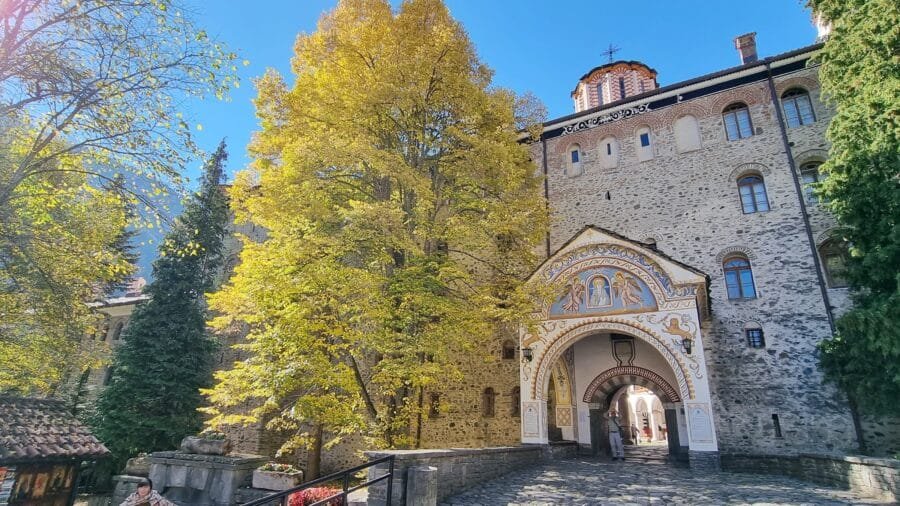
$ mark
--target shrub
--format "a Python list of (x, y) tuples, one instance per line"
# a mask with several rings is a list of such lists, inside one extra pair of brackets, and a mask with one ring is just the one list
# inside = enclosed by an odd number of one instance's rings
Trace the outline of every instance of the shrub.
[[(307, 506), (316, 502), (327, 498), (340, 492), (339, 489), (327, 487), (314, 487), (293, 494), (289, 497), (288, 506)], [(325, 506), (341, 506), (341, 501), (339, 497), (324, 503)]]

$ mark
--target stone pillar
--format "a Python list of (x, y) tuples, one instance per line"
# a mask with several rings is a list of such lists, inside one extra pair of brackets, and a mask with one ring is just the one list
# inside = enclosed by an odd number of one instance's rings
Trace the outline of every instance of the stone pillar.
[(406, 495), (406, 506), (436, 506), (437, 502), (437, 468), (432, 466), (420, 466), (418, 467), (412, 467), (407, 470)]
[(617, 410), (619, 414), (622, 428), (622, 434), (623, 443), (628, 445), (635, 444), (635, 442), (632, 436), (631, 426), (633, 422), (633, 419), (628, 399), (629, 397), (627, 390), (627, 386), (625, 391), (620, 396), (617, 405)]

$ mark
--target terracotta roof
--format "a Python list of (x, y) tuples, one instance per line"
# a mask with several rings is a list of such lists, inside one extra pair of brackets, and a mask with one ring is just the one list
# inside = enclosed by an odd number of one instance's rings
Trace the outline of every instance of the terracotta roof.
[(108, 455), (109, 451), (86, 427), (67, 411), (62, 401), (42, 399), (0, 396), (0, 463), (10, 463), (20, 461), (75, 459), (91, 460)]

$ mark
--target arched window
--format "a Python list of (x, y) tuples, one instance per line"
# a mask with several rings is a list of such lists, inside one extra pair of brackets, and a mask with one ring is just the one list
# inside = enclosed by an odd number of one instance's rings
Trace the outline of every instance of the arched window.
[(112, 339), (113, 341), (117, 341), (122, 338), (122, 331), (125, 327), (125, 322), (120, 322), (116, 324), (116, 328), (113, 332)]
[(583, 172), (582, 164), (583, 158), (583, 153), (579, 144), (574, 144), (569, 147), (567, 158), (567, 166), (565, 170), (565, 174), (570, 177), (575, 177), (580, 176)]
[(635, 131), (636, 139), (636, 148), (639, 161), (646, 161), (653, 158), (653, 150), (651, 144), (651, 131), (649, 127), (641, 127)]
[(437, 418), (440, 414), (440, 393), (430, 393), (429, 414), (428, 412), (429, 418)]
[(598, 105), (601, 106), (604, 104), (603, 87), (603, 86), (602, 82), (598, 82), (596, 89), (598, 100)]
[(502, 359), (507, 360), (514, 360), (516, 355), (516, 347), (515, 343), (511, 340), (505, 340), (502, 345)]
[(124, 327), (124, 322), (120, 322), (116, 324), (115, 329), (112, 335), (112, 341), (118, 341), (121, 337), (122, 332)]
[(495, 392), (493, 388), (489, 387), (484, 390), (482, 396), (482, 415), (485, 417), (491, 417), (495, 416)]
[(626, 98), (626, 94), (625, 81), (624, 77), (621, 76), (619, 77), (620, 99), (622, 99)]
[(521, 398), (520, 387), (517, 386), (512, 389), (511, 394), (511, 407), (510, 412), (511, 416), (515, 417), (519, 417), (520, 415)]
[(755, 327), (749, 327), (744, 330), (747, 343), (748, 347), (753, 348), (763, 348), (766, 346), (764, 333), (762, 328), (753, 326)]
[(687, 152), (699, 149), (701, 145), (699, 126), (696, 118), (691, 115), (685, 115), (676, 120), (674, 126), (676, 146), (679, 153)]
[(746, 138), (753, 135), (752, 125), (748, 108), (746, 104), (742, 103), (735, 103), (730, 105), (723, 110), (723, 116), (727, 138), (730, 141)]
[(738, 181), (738, 187), (743, 213), (746, 214), (768, 211), (769, 209), (765, 184), (761, 175), (749, 175), (740, 178)]
[(110, 384), (114, 371), (113, 367), (112, 366), (108, 366), (105, 371), (104, 375), (103, 382), (102, 381), (103, 386), (107, 386)]
[(798, 126), (810, 124), (815, 122), (815, 117), (807, 91), (799, 88), (793, 88), (782, 94), (782, 102), (788, 127), (792, 128)]
[(848, 286), (846, 262), (849, 255), (846, 241), (838, 239), (830, 239), (819, 247), (819, 253), (825, 273), (827, 283), (830, 288), (843, 288)]
[(739, 299), (752, 299), (757, 297), (750, 262), (746, 257), (737, 255), (726, 258), (723, 263), (728, 299), (732, 300)]
[(600, 164), (603, 169), (614, 169), (617, 165), (619, 154), (619, 150), (618, 143), (615, 137), (606, 137), (600, 141), (599, 145), (600, 159)]
[(803, 190), (804, 196), (807, 202), (811, 204), (817, 203), (819, 200), (815, 192), (816, 186), (820, 181), (819, 167), (822, 162), (809, 162), (800, 167), (801, 182)]

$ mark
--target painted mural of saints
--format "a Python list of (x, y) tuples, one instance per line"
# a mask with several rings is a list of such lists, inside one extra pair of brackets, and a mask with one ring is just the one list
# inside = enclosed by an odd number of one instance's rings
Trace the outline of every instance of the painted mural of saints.
[(642, 305), (642, 290), (640, 285), (635, 278), (622, 272), (616, 272), (612, 285), (613, 291), (615, 296), (621, 299), (623, 306)]
[(611, 288), (608, 279), (602, 276), (595, 276), (590, 281), (588, 291), (588, 307), (600, 307), (609, 306), (612, 304), (611, 297)]
[(583, 301), (584, 297), (585, 288), (579, 279), (575, 278), (570, 281), (566, 286), (563, 296), (565, 300), (562, 304), (562, 309), (567, 312), (578, 312)]

